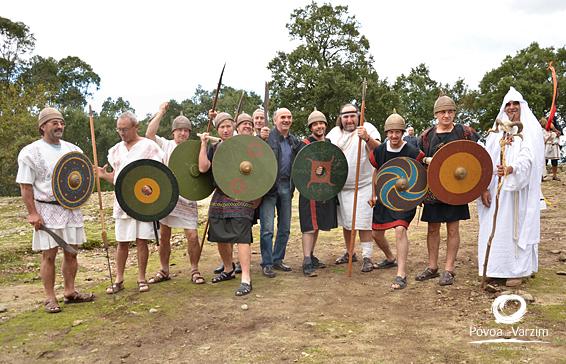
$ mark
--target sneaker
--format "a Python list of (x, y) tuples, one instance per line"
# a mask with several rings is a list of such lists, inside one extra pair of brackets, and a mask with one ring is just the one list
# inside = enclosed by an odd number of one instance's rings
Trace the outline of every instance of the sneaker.
[(273, 270), (273, 266), (269, 265), (262, 267), (262, 271), (263, 275), (269, 278), (273, 278), (276, 277), (276, 273)]
[(274, 262), (273, 268), (277, 270), (288, 272), (292, 271), (292, 268), (284, 263), (283, 261), (275, 263)]
[(308, 277), (316, 277), (317, 275), (316, 270), (313, 263), (311, 258), (307, 257), (305, 257), (303, 263), (302, 270), (303, 268), (303, 274)]
[(373, 263), (369, 257), (364, 257), (363, 260), (361, 272), (371, 272), (373, 269)]
[(315, 269), (321, 269), (326, 268), (326, 264), (322, 262), (316, 257), (313, 255), (311, 255), (311, 258), (312, 264)]

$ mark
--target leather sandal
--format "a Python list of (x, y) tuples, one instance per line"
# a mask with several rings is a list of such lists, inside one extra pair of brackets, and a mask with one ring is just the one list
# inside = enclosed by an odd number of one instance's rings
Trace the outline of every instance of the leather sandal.
[(138, 286), (138, 289), (140, 293), (143, 293), (149, 291), (149, 289), (150, 289), (148, 284), (147, 281), (139, 281), (137, 282)]
[(44, 303), (44, 310), (48, 313), (57, 313), (61, 312), (61, 309), (56, 299), (47, 299)]
[(407, 285), (407, 277), (396, 276), (391, 286), (392, 289), (395, 290), (399, 290), (404, 289)]
[(211, 282), (214, 283), (218, 283), (224, 281), (230, 280), (235, 278), (236, 277), (235, 272), (235, 265), (234, 263), (232, 264), (233, 268), (232, 271), (228, 272), (223, 271), (218, 275), (212, 278)]
[(109, 294), (114, 294), (119, 292), (124, 289), (124, 283), (123, 281), (121, 282), (116, 282), (111, 286), (110, 286), (106, 289), (106, 293)]
[(196, 269), (191, 271), (191, 279), (192, 283), (197, 284), (204, 284), (205, 282), (205, 280), (201, 273), (197, 270)]
[(439, 285), (444, 286), (451, 285), (454, 283), (454, 279), (455, 273), (453, 272), (448, 271), (444, 271), (442, 274), (441, 278), (439, 280)]
[(423, 281), (439, 277), (438, 268), (436, 269), (432, 269), (429, 267), (426, 268), (426, 269), (415, 277), (415, 280), (419, 281)]
[(171, 278), (168, 272), (166, 272), (161, 269), (162, 270), (159, 270), (153, 278), (150, 278), (148, 282), (149, 284), (153, 284), (165, 281), (172, 279)]
[(67, 304), (79, 303), (90, 302), (94, 301), (95, 297), (96, 296), (92, 293), (80, 293), (76, 291), (69, 296), (64, 296), (64, 303)]
[[(349, 256), (348, 252), (346, 252), (340, 257), (336, 259), (335, 263), (336, 265), (343, 264), (347, 264), (349, 260)], [(352, 256), (352, 262), (357, 262), (358, 260), (355, 252)]]
[(242, 282), (239, 288), (235, 291), (235, 295), (238, 296), (243, 296), (248, 294), (251, 293), (252, 289), (252, 287), (251, 283)]

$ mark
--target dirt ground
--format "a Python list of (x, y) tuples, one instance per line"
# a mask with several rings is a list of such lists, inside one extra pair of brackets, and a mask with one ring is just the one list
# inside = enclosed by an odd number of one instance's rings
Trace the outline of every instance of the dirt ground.
[[(456, 270), (456, 284), (442, 288), (436, 281), (416, 282), (413, 277), (426, 266), (426, 224), (413, 222), (410, 229), (409, 274), (408, 287), (400, 292), (389, 289), (395, 270), (375, 270), (369, 273), (360, 273), (360, 263), (355, 263), (352, 277), (347, 276), (346, 267), (332, 264), (343, 248), (341, 229), (321, 234), (315, 253), (329, 266), (312, 279), (304, 277), (300, 268), (302, 257), (296, 198), (286, 262), (294, 268), (292, 273), (279, 273), (273, 280), (261, 276), (258, 229), (254, 229), (252, 265), (253, 293), (243, 298), (233, 296), (240, 280), (211, 284), (212, 270), (220, 262), (215, 245), (205, 244), (200, 267), (208, 282), (200, 287), (191, 283), (185, 242), (178, 230), (173, 240), (172, 280), (152, 286), (149, 293), (137, 293), (135, 248), (131, 249), (124, 291), (113, 297), (103, 292), (109, 284), (105, 252), (100, 246), (100, 226), (97, 219), (97, 200), (94, 196), (85, 209), (90, 248), (80, 251), (77, 284), (80, 291), (94, 291), (98, 297), (94, 303), (62, 306), (63, 311), (56, 315), (44, 313), (41, 303), (43, 296), (39, 270), (40, 255), (31, 253), (31, 232), (24, 219), (24, 208), (19, 198), (0, 198), (0, 217), (4, 223), (0, 231), (0, 312), (0, 362), (79, 362), (132, 363), (141, 362), (218, 363), (285, 362), (308, 363), (469, 363), (497, 362), (512, 363), (566, 363), (566, 276), (555, 274), (566, 269), (566, 246), (562, 229), (566, 221), (565, 182), (552, 181), (543, 183), (543, 192), (550, 206), (542, 214), (541, 243), (539, 247), (540, 272), (520, 288), (535, 297), (522, 321), (514, 325), (536, 334), (519, 335), (521, 339), (545, 341), (547, 343), (510, 343), (472, 344), (471, 341), (509, 337), (510, 325), (496, 324), (490, 307), (496, 295), (481, 291), (478, 277), (476, 242), (478, 226), (475, 204), (470, 204), (473, 219), (460, 223), (462, 240)], [(153, 274), (159, 267), (157, 249), (153, 244), (148, 271)], [(495, 336), (477, 336), (477, 330), (502, 329), (503, 333)], [(106, 193), (105, 202), (108, 222), (112, 197)], [(373, 261), (382, 260), (383, 254), (375, 247)], [(60, 276), (56, 283), (57, 293), (62, 296), (62, 282)], [(200, 215), (204, 222), (206, 208), (200, 206)], [(113, 225), (109, 225), (109, 234), (113, 238)], [(110, 254), (113, 263), (114, 248), (112, 244)], [(439, 256), (444, 259), (444, 246)]]

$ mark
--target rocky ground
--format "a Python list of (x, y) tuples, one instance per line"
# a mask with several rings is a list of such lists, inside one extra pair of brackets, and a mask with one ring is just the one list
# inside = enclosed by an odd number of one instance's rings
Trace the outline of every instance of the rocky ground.
[[(565, 183), (556, 181), (543, 183), (543, 191), (549, 205), (542, 215), (539, 273), (522, 286), (519, 293), (530, 300), (523, 321), (511, 326), (495, 323), (490, 307), (497, 293), (482, 292), (478, 277), (476, 242), (478, 224), (474, 204), (470, 204), (473, 218), (461, 224), (462, 245), (458, 256), (455, 285), (441, 288), (436, 281), (416, 282), (413, 277), (426, 266), (426, 224), (413, 222), (410, 230), (409, 281), (406, 290), (393, 291), (389, 288), (395, 273), (392, 269), (361, 273), (359, 263), (355, 263), (352, 277), (347, 276), (346, 267), (333, 265), (333, 261), (342, 251), (342, 233), (338, 230), (321, 234), (316, 254), (329, 265), (314, 278), (305, 278), (300, 269), (302, 258), (296, 206), (293, 215), (292, 233), (286, 261), (294, 268), (292, 273), (280, 273), (273, 280), (261, 276), (257, 227), (254, 236), (252, 264), (253, 293), (246, 297), (234, 297), (238, 280), (211, 285), (212, 271), (219, 261), (215, 245), (206, 244), (200, 266), (207, 280), (206, 285), (198, 286), (190, 282), (188, 261), (180, 231), (173, 238), (172, 280), (152, 286), (150, 292), (139, 294), (136, 288), (135, 248), (128, 264), (126, 289), (114, 297), (103, 293), (109, 282), (105, 251), (101, 248), (97, 198), (92, 198), (85, 210), (89, 243), (79, 256), (80, 269), (76, 282), (81, 291), (95, 291), (98, 300), (89, 304), (62, 306), (63, 312), (55, 315), (44, 313), (41, 303), (43, 297), (39, 271), (40, 256), (31, 252), (31, 231), (24, 219), (24, 208), (19, 198), (0, 198), (0, 217), (3, 222), (0, 232), (0, 362), (10, 363), (39, 361), (129, 363), (142, 362), (173, 362), (192, 363), (215, 362), (382, 363), (397, 362), (401, 363), (566, 362), (566, 275), (566, 248), (563, 231), (566, 220)], [(546, 341), (546, 343), (507, 343), (474, 344), (470, 342), (498, 338)], [(105, 194), (105, 203), (111, 241), (114, 227), (110, 218), (111, 194)], [(157, 248), (152, 246), (149, 272), (159, 269)], [(62, 295), (62, 280), (57, 278), (57, 292)], [(373, 260), (384, 258), (376, 247)], [(201, 220), (205, 220), (206, 207), (200, 206)], [(114, 244), (110, 244), (110, 255), (113, 262)], [(511, 329), (524, 329), (517, 337)]]

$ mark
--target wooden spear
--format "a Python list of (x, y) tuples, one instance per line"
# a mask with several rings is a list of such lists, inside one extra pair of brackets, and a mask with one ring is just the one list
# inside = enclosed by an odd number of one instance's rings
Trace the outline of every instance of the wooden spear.
[[(352, 259), (355, 243), (356, 230), (355, 226), (356, 222), (357, 202), (360, 170), (361, 149), (362, 145), (362, 140), (360, 136), (359, 139), (357, 153), (356, 169), (356, 173), (354, 191), (353, 211), (352, 216), (352, 222), (350, 239), (348, 249), (349, 256), (348, 263), (348, 277), (351, 277), (352, 273)], [(362, 84), (362, 101), (360, 111), (359, 123), (358, 126), (362, 126), (364, 122), (365, 106), (365, 98), (366, 96), (367, 82), (365, 78)]]
[(93, 156), (95, 180), (98, 195), (99, 207), (99, 217), (101, 225), (101, 233), (103, 244), (105, 251), (107, 260), (109, 275), (111, 283), (111, 287), (114, 292), (114, 286), (108, 249), (108, 243), (106, 227), (105, 218), (103, 207), (98, 166), (97, 150), (95, 137), (94, 124), (93, 111), (91, 106), (89, 104), (89, 121), (90, 127)]

